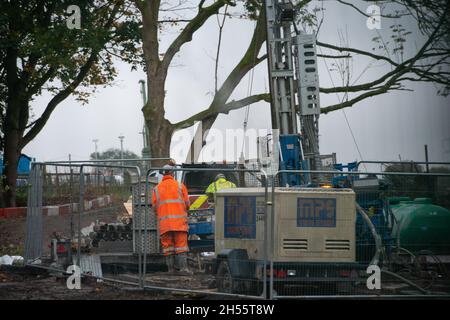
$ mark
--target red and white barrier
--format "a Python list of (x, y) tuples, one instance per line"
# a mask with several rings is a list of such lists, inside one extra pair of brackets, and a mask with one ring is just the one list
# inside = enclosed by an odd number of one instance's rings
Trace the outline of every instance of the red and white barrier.
[[(51, 206), (43, 206), (43, 216), (58, 216), (70, 214), (71, 211), (75, 213), (79, 212), (79, 203), (74, 203), (70, 204), (67, 204)], [(95, 209), (99, 209), (111, 205), (112, 200), (110, 195), (106, 195), (89, 201), (85, 200), (84, 203), (84, 212), (86, 212)], [(12, 208), (0, 208), (0, 218), (13, 218), (26, 217), (27, 213), (27, 207), (14, 207)]]

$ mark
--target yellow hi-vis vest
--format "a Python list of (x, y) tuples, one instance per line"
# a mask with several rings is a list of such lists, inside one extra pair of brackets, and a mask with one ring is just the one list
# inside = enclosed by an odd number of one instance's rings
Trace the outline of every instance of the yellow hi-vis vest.
[(199, 197), (192, 203), (189, 209), (194, 210), (200, 208), (208, 199), (208, 194), (213, 194), (214, 196), (216, 192), (223, 189), (236, 188), (236, 185), (232, 182), (228, 181), (224, 178), (220, 178), (209, 185), (205, 192), (206, 194)]
[(209, 185), (205, 192), (207, 195), (210, 194), (216, 195), (215, 194), (216, 192), (220, 190), (234, 188), (236, 188), (236, 186), (233, 182), (227, 181), (227, 180), (223, 178), (219, 178), (219, 179), (215, 181)]

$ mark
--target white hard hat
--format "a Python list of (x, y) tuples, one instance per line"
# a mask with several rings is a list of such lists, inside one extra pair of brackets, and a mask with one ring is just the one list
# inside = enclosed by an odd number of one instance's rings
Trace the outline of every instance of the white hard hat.
[(174, 170), (174, 166), (172, 166), (167, 164), (163, 166), (163, 175), (165, 175), (172, 174)]
[(226, 179), (225, 175), (222, 173), (220, 173), (216, 175), (215, 180), (216, 181), (221, 178)]

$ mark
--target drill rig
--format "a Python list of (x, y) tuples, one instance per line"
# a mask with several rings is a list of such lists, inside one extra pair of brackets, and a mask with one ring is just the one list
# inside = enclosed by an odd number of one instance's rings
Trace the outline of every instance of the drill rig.
[[(320, 112), (319, 87), (315, 35), (299, 33), (295, 25), (296, 9), (290, 1), (276, 0), (266, 0), (265, 6), (267, 29), (267, 38), (268, 66), (271, 97), (271, 110), (272, 128), (279, 133), (279, 166), (281, 170), (321, 170), (321, 163), (319, 149), (319, 130), (318, 123)], [(308, 176), (301, 176), (297, 174), (281, 174), (281, 185), (297, 186), (307, 184), (312, 182)]]

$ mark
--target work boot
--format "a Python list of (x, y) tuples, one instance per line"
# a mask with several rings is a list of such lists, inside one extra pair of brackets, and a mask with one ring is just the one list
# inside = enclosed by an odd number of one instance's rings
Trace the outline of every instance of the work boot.
[(168, 268), (168, 272), (170, 273), (174, 273), (175, 271), (174, 265), (175, 261), (175, 259), (174, 255), (168, 255), (170, 256), (166, 256), (166, 264)]
[(184, 275), (191, 275), (194, 273), (193, 272), (189, 270), (187, 262), (187, 253), (181, 253), (175, 255), (175, 268), (177, 271), (177, 273)]

